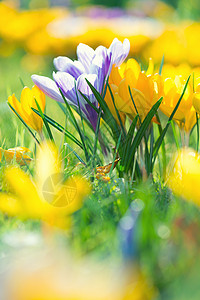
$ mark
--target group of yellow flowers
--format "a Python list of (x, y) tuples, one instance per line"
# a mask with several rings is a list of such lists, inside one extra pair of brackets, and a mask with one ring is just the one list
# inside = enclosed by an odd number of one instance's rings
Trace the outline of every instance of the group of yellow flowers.
[[(149, 59), (149, 65), (147, 71), (142, 71), (140, 66), (135, 59), (130, 59), (119, 68), (113, 67), (110, 78), (110, 83), (116, 106), (119, 111), (120, 112), (126, 115), (132, 120), (138, 113), (142, 122), (153, 105), (158, 101), (160, 97), (164, 97), (159, 108), (169, 118), (182, 94), (188, 78), (191, 73), (191, 76), (189, 82), (180, 104), (173, 118), (181, 129), (184, 129), (188, 134), (196, 123), (196, 113), (200, 114), (200, 69), (192, 69), (187, 65), (182, 65), (176, 68), (171, 65), (163, 65), (162, 75), (155, 73), (152, 59)], [(110, 95), (108, 92), (105, 99), (114, 115), (116, 114), (115, 109)]]

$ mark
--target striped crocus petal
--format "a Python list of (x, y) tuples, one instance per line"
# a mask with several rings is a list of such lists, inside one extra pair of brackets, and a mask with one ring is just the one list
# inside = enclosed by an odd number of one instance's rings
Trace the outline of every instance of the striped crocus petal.
[(55, 100), (60, 102), (64, 102), (57, 85), (56, 84), (53, 80), (47, 77), (43, 76), (35, 75), (33, 75), (31, 76), (32, 80), (37, 87), (49, 97)]
[[(92, 103), (97, 107), (98, 105), (98, 103), (95, 97), (86, 80), (86, 79), (93, 85), (96, 90), (97, 88), (97, 83), (98, 79), (96, 74), (82, 74), (77, 80), (77, 91), (79, 91), (85, 95), (90, 101)], [(86, 103), (85, 99), (84, 102), (85, 103)]]
[(126, 58), (128, 56), (130, 49), (130, 43), (128, 39), (126, 39), (122, 42), (124, 43), (120, 42), (117, 38), (115, 38), (109, 48), (108, 51), (111, 52), (112, 65), (113, 64), (117, 65), (115, 66), (120, 66)]
[[(86, 78), (97, 90), (97, 79), (98, 79), (96, 74), (83, 74), (78, 78), (77, 83), (77, 90), (85, 95), (92, 104), (96, 107), (98, 107), (98, 102), (95, 97), (86, 81)], [(86, 117), (91, 124), (94, 130), (96, 130), (97, 121), (98, 119), (98, 115), (96, 111), (90, 106), (80, 94), (80, 97), (79, 97), (81, 104), (81, 108)]]
[(85, 44), (81, 43), (77, 46), (77, 53), (78, 61), (81, 62), (85, 69), (85, 72), (89, 74), (90, 66), (95, 55), (95, 51), (92, 48)]
[(73, 76), (65, 72), (59, 72), (61, 71), (57, 72), (58, 73), (53, 72), (53, 77), (58, 87), (59, 88), (60, 88), (63, 94), (67, 99), (70, 105), (71, 104), (76, 106), (78, 105), (77, 101), (77, 97), (75, 87), (75, 80)]
[(92, 62), (90, 69), (90, 73), (96, 74), (98, 79), (97, 84), (97, 88), (98, 92), (102, 93), (104, 83), (105, 81), (108, 77), (110, 73), (111, 69), (111, 53), (108, 53), (107, 49), (105, 47), (99, 46), (95, 51), (96, 54)]
[(61, 56), (58, 57), (53, 60), (55, 68), (59, 71), (68, 73), (71, 75), (76, 79), (83, 73), (85, 73), (85, 69), (81, 62), (76, 60), (74, 61), (73, 61), (67, 57)]

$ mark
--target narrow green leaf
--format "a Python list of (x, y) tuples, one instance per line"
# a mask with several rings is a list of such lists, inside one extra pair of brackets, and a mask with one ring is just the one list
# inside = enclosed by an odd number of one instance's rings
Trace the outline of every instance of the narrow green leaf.
[(25, 87), (25, 85), (21, 77), (19, 77), (19, 79), (21, 83), (23, 88)]
[(83, 147), (85, 154), (86, 159), (88, 162), (89, 158), (89, 155), (85, 144), (84, 137), (84, 136), (76, 120), (76, 118), (75, 118), (70, 106), (65, 97), (63, 94), (62, 90), (60, 89), (59, 88), (62, 97), (66, 105), (67, 109), (69, 113), (70, 118), (72, 123), (79, 134)]
[(149, 112), (142, 123), (135, 137), (131, 146), (129, 155), (125, 168), (126, 173), (128, 172), (131, 162), (134, 158), (136, 150), (140, 143), (151, 121), (153, 117), (157, 111), (161, 103), (163, 98), (162, 97), (154, 104)]
[(82, 96), (91, 107), (92, 108), (98, 113), (99, 113), (99, 109), (94, 106), (93, 103), (91, 103), (87, 97), (79, 90), (79, 91)]
[[(54, 139), (49, 126), (47, 121), (46, 120), (42, 111), (39, 104), (35, 98), (35, 102), (36, 104), (41, 117), (47, 130), (47, 132), (49, 136), (50, 140), (54, 142)], [(33, 110), (32, 106), (31, 109)]]
[(123, 150), (121, 158), (121, 164), (120, 164), (122, 167), (122, 172), (123, 170), (125, 165), (126, 165), (128, 158), (134, 134), (134, 133), (137, 123), (139, 117), (137, 114), (136, 116), (133, 120), (130, 127), (129, 126), (129, 130), (128, 132), (123, 146)]
[(164, 63), (164, 55), (163, 55), (160, 66), (159, 71), (159, 75), (163, 74), (162, 73), (162, 71)]
[(175, 142), (177, 149), (181, 148), (179, 146), (179, 144), (178, 139), (175, 126), (174, 122), (172, 119), (171, 124), (172, 130)]
[(19, 119), (27, 129), (32, 136), (39, 145), (40, 143), (39, 141), (34, 134), (29, 127), (24, 121), (14, 108), (12, 106), (8, 101), (8, 104), (12, 111), (16, 114)]
[[(68, 131), (61, 125), (54, 120), (49, 117), (45, 114), (44, 115), (44, 116), (47, 122), (59, 131), (63, 133), (64, 134), (75, 143), (82, 149), (83, 149), (83, 147), (80, 141)], [(32, 108), (34, 112), (38, 114), (39, 115), (40, 115), (39, 111), (35, 110), (37, 109)]]
[(196, 113), (196, 117), (197, 123), (196, 121), (197, 131), (197, 142), (196, 151), (199, 152), (199, 124), (198, 117), (198, 113)]
[(118, 118), (121, 128), (121, 129), (123, 133), (124, 139), (126, 136), (126, 134), (125, 129), (122, 122), (119, 112), (116, 106), (115, 101), (111, 88), (109, 84), (108, 83), (108, 88), (110, 93), (113, 104)]
[(120, 144), (122, 135), (122, 132), (121, 132), (119, 137), (115, 151), (115, 153), (113, 159), (113, 160), (109, 174), (109, 177), (111, 177), (111, 174), (113, 170), (115, 161), (116, 159)]
[(86, 166), (86, 164), (82, 158), (78, 155), (68, 143), (64, 143), (64, 145), (66, 145), (70, 150), (70, 152), (71, 150), (76, 157), (77, 157), (80, 162)]
[(101, 110), (100, 110), (98, 115), (97, 128), (96, 126), (95, 136), (94, 145), (92, 159), (92, 166), (95, 170), (96, 167), (95, 162), (95, 158), (97, 149), (97, 145), (99, 132), (100, 126), (101, 114)]
[(106, 123), (110, 126), (111, 130), (112, 130), (113, 136), (116, 142), (118, 141), (120, 130), (120, 128), (113, 116), (108, 107), (105, 101), (97, 90), (93, 87), (91, 83), (86, 79), (86, 81), (93, 93), (95, 97), (99, 103), (100, 106), (104, 113), (103, 112), (102, 117)]

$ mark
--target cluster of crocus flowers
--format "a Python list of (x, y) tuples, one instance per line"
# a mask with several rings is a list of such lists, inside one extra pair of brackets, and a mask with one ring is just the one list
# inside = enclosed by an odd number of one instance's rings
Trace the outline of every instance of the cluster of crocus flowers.
[[(153, 62), (150, 58), (149, 62), (149, 66), (146, 72), (142, 71), (140, 66), (135, 59), (129, 59), (126, 63), (122, 64), (119, 68), (115, 66), (112, 69), (111, 75), (109, 80), (111, 89), (114, 97), (116, 107), (118, 111), (127, 114), (132, 120), (138, 113), (139, 115), (142, 122), (153, 105), (157, 102), (161, 95), (160, 82), (160, 76), (157, 74), (153, 74), (154, 68)], [(105, 99), (109, 106), (110, 101), (109, 97), (109, 92), (108, 90)], [(112, 110), (113, 114), (115, 112)]]
[(40, 219), (52, 225), (63, 227), (69, 226), (69, 215), (80, 208), (83, 200), (90, 192), (90, 186), (87, 180), (78, 175), (64, 180), (61, 158), (55, 145), (51, 143), (44, 143), (38, 151), (36, 172), (37, 176), (34, 182), (26, 173), (16, 166), (10, 166), (5, 169), (4, 178), (8, 188), (6, 192), (0, 192), (0, 210), (10, 216), (16, 216), (23, 219)]
[(24, 147), (20, 147), (10, 148), (6, 150), (5, 150), (0, 147), (0, 163), (4, 157), (6, 161), (6, 163), (12, 163), (10, 162), (15, 161), (18, 163), (22, 166), (29, 164), (31, 161), (32, 160), (29, 155), (26, 154), (31, 152), (28, 148)]
[(194, 203), (199, 206), (200, 204), (200, 192), (199, 188), (200, 176), (200, 155), (192, 149), (184, 148), (178, 152), (173, 160), (169, 173), (167, 180), (168, 185), (176, 195)]
[(73, 61), (66, 57), (58, 57), (54, 59), (54, 64), (58, 72), (53, 72), (53, 80), (44, 76), (34, 75), (32, 77), (33, 82), (49, 97), (57, 101), (64, 102), (62, 95), (60, 91), (61, 90), (64, 96), (70, 105), (73, 105), (78, 110), (80, 108), (85, 117), (91, 124), (95, 131), (96, 128), (98, 116), (97, 112), (90, 106), (81, 94), (84, 94), (93, 105), (98, 108), (99, 104), (87, 83), (86, 79), (92, 84), (99, 93), (102, 93), (105, 81), (110, 74), (113, 65), (120, 66), (122, 62), (126, 59), (130, 49), (130, 43), (126, 38), (122, 44), (118, 39), (114, 39), (108, 50), (106, 47), (100, 46), (94, 50), (87, 45), (80, 43), (77, 48), (77, 54), (78, 60)]
[(44, 112), (45, 106), (45, 95), (37, 86), (33, 86), (33, 88), (31, 89), (27, 88), (29, 87), (24, 87), (21, 93), (20, 103), (14, 94), (8, 98), (8, 102), (10, 105), (23, 120), (27, 125), (38, 132), (41, 132), (43, 126), (43, 122), (42, 118), (33, 111), (32, 108), (34, 108), (38, 110), (38, 108), (37, 103), (39, 106), (43, 113)]

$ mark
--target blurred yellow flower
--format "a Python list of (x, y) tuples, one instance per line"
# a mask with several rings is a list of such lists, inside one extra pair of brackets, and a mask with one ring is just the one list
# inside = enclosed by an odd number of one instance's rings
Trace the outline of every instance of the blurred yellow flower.
[[(113, 91), (116, 106), (119, 111), (124, 113), (132, 119), (136, 116), (137, 113), (136, 110), (137, 109), (142, 122), (152, 107), (160, 97), (160, 76), (157, 74), (153, 75), (154, 69), (154, 65), (151, 59), (149, 61), (149, 66), (146, 72), (142, 71), (140, 66), (135, 59), (130, 59), (119, 68), (113, 67), (110, 77), (110, 84)], [(129, 90), (129, 86), (131, 91), (134, 102), (132, 101), (131, 96)], [(105, 100), (107, 101), (107, 96)]]
[[(6, 299), (25, 300), (116, 300), (148, 300), (155, 299), (157, 295), (157, 291), (152, 285), (151, 281), (142, 273), (136, 265), (131, 264), (127, 265), (115, 260), (95, 260), (90, 257), (75, 259), (74, 255), (70, 255), (69, 250), (60, 248), (52, 250), (49, 244), (46, 245), (42, 244), (42, 249), (33, 250), (24, 257), (15, 255), (15, 259), (11, 261), (9, 272), (4, 275), (5, 287), (5, 291)], [(35, 261), (37, 261), (37, 269), (35, 266)], [(43, 253), (49, 253), (46, 255)]]
[(192, 149), (183, 148), (185, 149), (180, 150), (176, 156), (175, 163), (173, 163), (167, 180), (168, 185), (176, 195), (184, 198), (189, 201), (191, 201), (200, 206), (200, 191), (199, 187), (200, 177), (200, 155)]
[(7, 150), (5, 150), (0, 147), (0, 162), (4, 156), (7, 163), (9, 163), (13, 161), (14, 160), (22, 166), (29, 164), (31, 161), (31, 159), (26, 153), (32, 152), (27, 148), (23, 147), (19, 147), (11, 148)]
[[(68, 179), (64, 180), (60, 157), (57, 150), (53, 144), (50, 143), (42, 145), (39, 151), (36, 173), (38, 174), (37, 180), (34, 183), (31, 178), (24, 172), (20, 169), (16, 167), (9, 167), (5, 170), (4, 179), (8, 187), (8, 193), (1, 192), (0, 197), (0, 210), (5, 213), (11, 216), (15, 216), (22, 218), (41, 219), (53, 225), (63, 227), (67, 226), (69, 219), (66, 217), (68, 216), (81, 207), (83, 199), (86, 196), (90, 193), (90, 186), (86, 179), (79, 176), (69, 177)], [(50, 160), (46, 161), (48, 157)]]
[(27, 125), (31, 127), (33, 129), (39, 132), (42, 130), (43, 122), (42, 118), (34, 112), (31, 108), (34, 108), (38, 110), (38, 108), (36, 104), (36, 100), (37, 101), (42, 111), (43, 112), (44, 112), (45, 106), (45, 95), (37, 86), (33, 86), (33, 88), (31, 89), (27, 88), (29, 87), (24, 87), (21, 94), (20, 103), (17, 99), (15, 95), (9, 96), (8, 101), (9, 103), (16, 111), (21, 117)]

